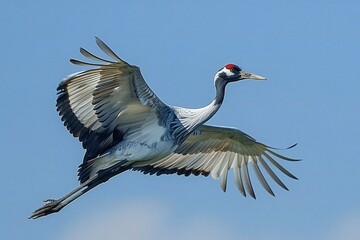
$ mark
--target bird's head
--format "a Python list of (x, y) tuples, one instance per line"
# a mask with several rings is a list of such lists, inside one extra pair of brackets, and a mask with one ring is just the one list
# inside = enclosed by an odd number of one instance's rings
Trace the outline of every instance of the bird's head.
[(267, 79), (263, 77), (255, 74), (246, 72), (241, 69), (241, 68), (234, 64), (228, 64), (218, 71), (215, 77), (215, 79), (221, 78), (219, 79), (221, 79), (227, 83), (229, 82), (233, 82), (246, 79), (261, 80), (265, 80)]

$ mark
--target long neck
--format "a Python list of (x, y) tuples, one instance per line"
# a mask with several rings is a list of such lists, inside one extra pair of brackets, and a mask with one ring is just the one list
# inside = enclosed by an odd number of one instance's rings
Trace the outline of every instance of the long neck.
[(215, 103), (221, 105), (224, 99), (225, 92), (225, 88), (227, 83), (221, 78), (216, 78), (215, 81), (215, 85), (216, 93), (215, 100), (214, 98)]
[(226, 83), (222, 78), (216, 78), (215, 81), (215, 86), (216, 94), (214, 99), (210, 104), (205, 107), (200, 109), (199, 120), (198, 124), (202, 124), (206, 122), (208, 120), (218, 111), (222, 104), (224, 99)]
[(186, 112), (183, 112), (182, 116), (181, 121), (185, 128), (189, 130), (190, 132), (207, 121), (208, 120), (218, 111), (224, 99), (225, 90), (226, 84), (226, 82), (221, 79), (217, 79), (215, 80), (215, 84), (216, 94), (214, 100), (208, 105), (202, 108), (194, 109), (189, 109), (188, 108)]

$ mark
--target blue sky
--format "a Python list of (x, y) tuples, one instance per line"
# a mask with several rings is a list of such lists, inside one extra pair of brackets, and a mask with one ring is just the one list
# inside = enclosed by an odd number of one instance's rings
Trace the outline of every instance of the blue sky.
[[(78, 2), (65, 0), (54, 3), (47, 1), (6, 1), (0, 1), (1, 59), (1, 131), (0, 148), (2, 152), (0, 174), (0, 239), (161, 239), (220, 239), (360, 239), (360, 207), (359, 174), (360, 164), (358, 152), (360, 112), (359, 78), (360, 60), (359, 1), (353, 1), (205, 1), (90, 1)], [(41, 201), (48, 198), (58, 198), (78, 185), (76, 171), (82, 159), (83, 151), (80, 144), (64, 128), (55, 110), (56, 86), (66, 75), (86, 69), (69, 64), (68, 59), (80, 57), (79, 46), (98, 53), (94, 36), (101, 38), (121, 57), (128, 62), (140, 66), (147, 82), (162, 100), (169, 104), (190, 107), (201, 107), (211, 101), (214, 95), (213, 77), (217, 70), (227, 63), (236, 63), (244, 69), (268, 77), (268, 82), (245, 81), (228, 87), (224, 104), (218, 113), (210, 120), (211, 124), (237, 127), (258, 140), (272, 146), (283, 147), (298, 143), (297, 147), (281, 153), (304, 160), (296, 163), (285, 163), (286, 167), (298, 177), (297, 181), (280, 176), (291, 191), (286, 191), (271, 183), (276, 197), (269, 196), (258, 183), (254, 184), (257, 200), (242, 197), (231, 180), (226, 193), (222, 192), (217, 181), (205, 177), (149, 176), (134, 172), (125, 172), (93, 190), (57, 214), (36, 220), (27, 220), (33, 210), (41, 206)]]

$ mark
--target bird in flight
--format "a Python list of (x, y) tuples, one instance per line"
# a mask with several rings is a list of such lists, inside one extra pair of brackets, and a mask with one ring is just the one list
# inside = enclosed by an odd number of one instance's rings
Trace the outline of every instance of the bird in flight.
[(83, 56), (99, 63), (92, 63), (71, 59), (71, 63), (78, 65), (92, 66), (92, 69), (70, 75), (60, 83), (58, 87), (57, 110), (65, 126), (73, 136), (79, 139), (86, 151), (82, 163), (79, 167), (78, 174), (80, 185), (72, 191), (60, 198), (46, 200), (44, 206), (34, 211), (29, 218), (34, 219), (57, 212), (82, 195), (98, 185), (127, 170), (139, 171), (148, 174), (160, 175), (164, 174), (193, 175), (210, 175), (215, 179), (220, 179), (221, 190), (226, 191), (228, 171), (232, 169), (237, 188), (244, 196), (248, 195), (255, 197), (249, 173), (249, 166), (251, 166), (260, 183), (270, 194), (274, 195), (261, 170), (265, 171), (274, 181), (284, 189), (288, 190), (284, 183), (280, 180), (270, 166), (274, 167), (291, 178), (298, 179), (276, 161), (279, 160), (297, 161), (295, 159), (286, 157), (277, 153), (275, 149), (256, 141), (254, 138), (235, 128), (213, 126), (204, 124), (220, 109), (224, 99), (225, 89), (228, 84), (246, 79), (255, 80), (267, 80), (263, 77), (252, 73), (246, 72), (234, 64), (227, 64), (215, 74), (214, 81), (216, 96), (210, 104), (202, 108), (192, 109), (168, 105), (161, 101), (149, 87), (143, 78), (139, 68), (126, 62), (117, 56), (104, 42), (96, 37), (96, 42), (100, 49), (114, 60), (108, 60), (97, 56), (80, 47), (80, 52)]

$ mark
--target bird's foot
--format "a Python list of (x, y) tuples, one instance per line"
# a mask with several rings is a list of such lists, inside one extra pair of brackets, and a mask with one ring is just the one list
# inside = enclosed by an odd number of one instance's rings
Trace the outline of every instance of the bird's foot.
[(64, 207), (61, 202), (61, 201), (53, 199), (48, 199), (44, 201), (46, 204), (40, 208), (34, 211), (32, 215), (28, 218), (31, 219), (36, 219), (59, 211)]

